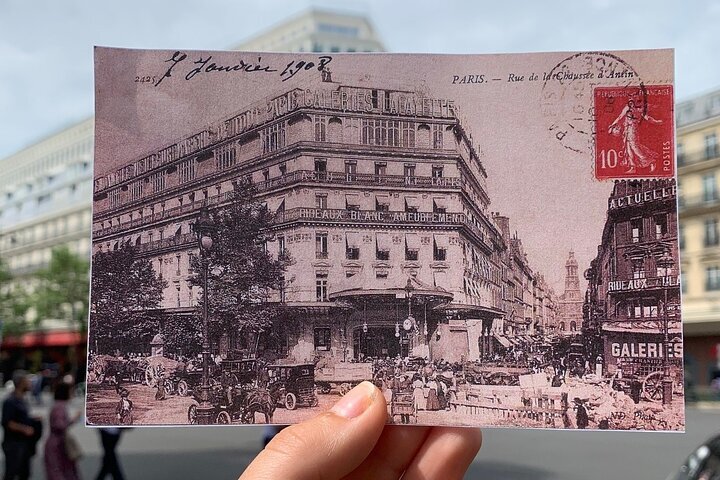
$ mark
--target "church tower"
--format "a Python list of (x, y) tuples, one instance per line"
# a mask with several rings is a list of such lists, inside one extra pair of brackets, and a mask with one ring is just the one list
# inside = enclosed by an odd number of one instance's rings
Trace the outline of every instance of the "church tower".
[(583, 318), (582, 310), (583, 304), (583, 300), (578, 273), (578, 263), (572, 249), (565, 264), (566, 273), (565, 284), (565, 290), (558, 302), (558, 307), (557, 328), (559, 333), (572, 334), (581, 333)]
[(568, 300), (577, 300), (581, 301), (582, 299), (578, 274), (578, 264), (573, 251), (571, 250), (565, 265), (566, 271), (565, 287), (564, 298)]

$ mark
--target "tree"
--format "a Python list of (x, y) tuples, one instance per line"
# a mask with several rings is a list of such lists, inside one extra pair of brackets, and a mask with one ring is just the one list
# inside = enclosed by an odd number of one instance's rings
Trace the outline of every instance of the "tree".
[(27, 328), (27, 323), (25, 317), (31, 303), (27, 292), (16, 282), (3, 259), (0, 257), (0, 344), (3, 337), (9, 335), (21, 335)]
[(89, 288), (89, 262), (77, 255), (72, 253), (67, 246), (63, 246), (53, 249), (49, 265), (36, 273), (37, 285), (32, 296), (39, 320), (52, 318), (67, 320), (71, 326), (76, 327), (81, 331), (86, 331)]
[[(212, 235), (213, 245), (207, 255), (208, 267), (208, 285), (210, 329), (210, 338), (217, 338), (225, 333), (232, 335), (243, 335), (248, 339), (256, 338), (271, 328), (278, 314), (277, 305), (267, 301), (272, 290), (277, 290), (284, 286), (284, 273), (291, 260), (287, 253), (282, 253), (276, 258), (266, 250), (266, 244), (274, 237), (270, 229), (274, 215), (257, 199), (252, 184), (236, 182), (228, 205), (209, 213), (216, 229)], [(192, 285), (203, 287), (201, 258), (194, 257), (191, 264), (196, 273), (191, 279)]]
[(92, 281), (90, 315), (90, 348), (98, 351), (111, 352), (117, 349), (125, 352), (130, 345), (146, 344), (150, 342), (152, 335), (158, 331), (158, 317), (154, 312), (159, 306), (167, 282), (155, 273), (149, 260), (139, 257), (135, 249), (129, 244), (124, 244), (117, 250), (95, 253), (92, 260)]

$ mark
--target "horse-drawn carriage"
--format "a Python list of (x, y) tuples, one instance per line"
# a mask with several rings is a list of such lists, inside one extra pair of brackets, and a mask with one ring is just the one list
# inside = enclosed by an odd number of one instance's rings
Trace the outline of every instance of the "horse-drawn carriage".
[[(638, 358), (639, 359), (626, 359), (617, 365), (617, 369), (608, 379), (612, 388), (626, 393), (637, 400), (643, 398), (651, 402), (661, 402), (663, 398), (663, 382), (665, 375), (663, 359)], [(669, 359), (667, 367), (673, 394), (682, 394), (684, 390), (681, 359)]]
[(101, 384), (107, 381), (114, 383), (124, 382), (141, 383), (144, 381), (145, 371), (147, 367), (147, 361), (143, 358), (131, 358), (127, 359), (106, 355), (93, 355), (90, 359), (88, 370), (90, 374), (88, 380), (96, 383)]

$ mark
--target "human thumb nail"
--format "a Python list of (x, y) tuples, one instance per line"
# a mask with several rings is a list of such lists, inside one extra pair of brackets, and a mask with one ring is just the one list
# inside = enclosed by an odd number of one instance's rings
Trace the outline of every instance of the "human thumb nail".
[(360, 416), (372, 403), (378, 391), (372, 383), (365, 381), (355, 387), (338, 401), (329, 411), (347, 419), (351, 419)]

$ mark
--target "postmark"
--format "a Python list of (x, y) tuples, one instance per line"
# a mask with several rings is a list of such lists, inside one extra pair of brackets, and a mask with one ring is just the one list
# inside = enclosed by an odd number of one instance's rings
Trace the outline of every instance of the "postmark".
[(542, 114), (548, 119), (547, 130), (553, 138), (568, 150), (584, 155), (592, 155), (595, 149), (595, 114), (593, 104), (593, 93), (595, 88), (600, 86), (627, 87), (638, 87), (641, 94), (637, 105), (645, 109), (644, 86), (642, 79), (636, 70), (619, 56), (605, 52), (587, 52), (572, 55), (563, 60), (544, 75), (541, 103)]
[(674, 173), (673, 102), (673, 89), (671, 85), (652, 85), (640, 87), (597, 87), (594, 91), (594, 104), (596, 137), (595, 148), (595, 175), (597, 179), (625, 178), (630, 177), (672, 177)]

